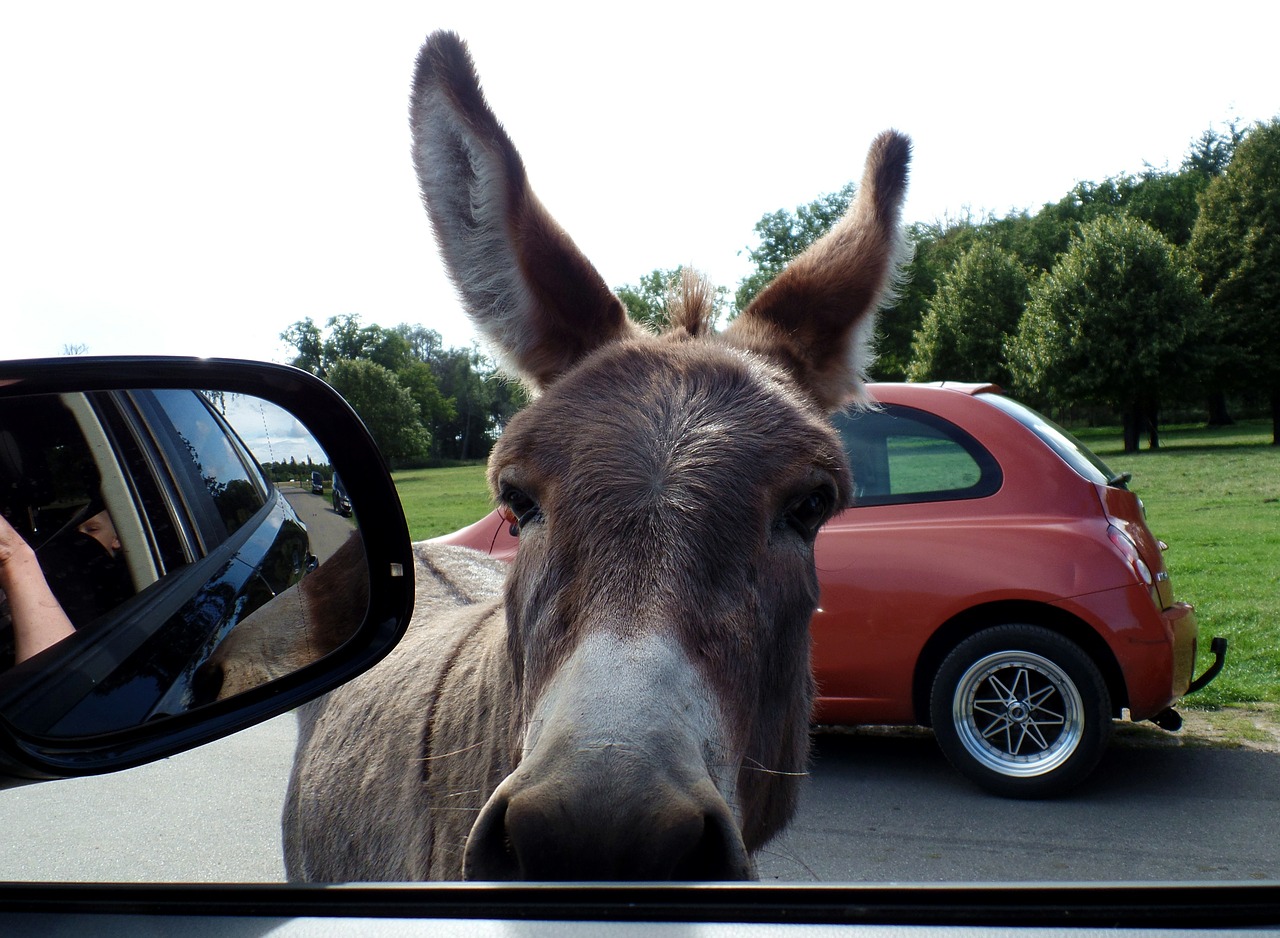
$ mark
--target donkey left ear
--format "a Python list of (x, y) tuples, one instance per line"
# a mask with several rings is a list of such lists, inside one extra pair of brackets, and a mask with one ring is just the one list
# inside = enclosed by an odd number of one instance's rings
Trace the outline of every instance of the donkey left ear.
[(893, 285), (904, 252), (899, 226), (910, 157), (910, 139), (894, 131), (885, 131), (873, 141), (855, 201), (835, 227), (796, 258), (757, 297), (724, 333), (727, 340), (736, 345), (782, 362), (822, 408), (834, 411), (861, 395), (863, 374), (872, 357), (870, 346), (876, 312)]
[(591, 350), (636, 332), (618, 298), (531, 191), (521, 157), (486, 102), (468, 50), (460, 38), (446, 31), (429, 35), (418, 57), (411, 103), (414, 160), (422, 194), (442, 255), (468, 313), (504, 363), (536, 388), (545, 387)]

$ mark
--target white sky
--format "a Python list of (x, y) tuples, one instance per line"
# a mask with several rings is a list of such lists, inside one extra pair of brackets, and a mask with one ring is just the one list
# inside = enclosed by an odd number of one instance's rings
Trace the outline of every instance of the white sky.
[(308, 428), (291, 413), (269, 402), (250, 395), (226, 395), (224, 417), (259, 462), (286, 462), (291, 458), (305, 463), (308, 458), (319, 464), (329, 463), (329, 457), (316, 441)]
[(457, 346), (473, 339), (434, 253), (408, 157), (407, 92), (416, 49), (433, 28), (455, 28), (469, 41), (491, 103), (525, 157), (535, 190), (613, 286), (657, 268), (692, 263), (732, 289), (749, 268), (743, 252), (762, 213), (805, 203), (859, 176), (866, 147), (877, 131), (892, 125), (914, 136), (915, 150), (907, 220), (931, 221), (970, 209), (1000, 214), (1057, 200), (1077, 181), (1179, 163), (1193, 138), (1233, 117), (1245, 124), (1280, 114), (1279, 7), (1267, 2), (1163, 3), (802, 3), (485, 3), (478, 0), (406, 3), (12, 3), (0, 4), (0, 358), (50, 356), (81, 343), (93, 354), (175, 354), (287, 360), (279, 332), (298, 319), (357, 312), (367, 324), (423, 323)]

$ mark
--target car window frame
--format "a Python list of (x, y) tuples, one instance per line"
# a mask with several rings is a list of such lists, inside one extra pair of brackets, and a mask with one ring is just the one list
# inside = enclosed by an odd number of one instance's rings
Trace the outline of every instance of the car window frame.
[[(970, 433), (952, 421), (928, 410), (905, 404), (881, 402), (872, 407), (838, 413), (832, 419), (853, 469), (854, 493), (847, 509), (970, 500), (991, 497), (1003, 487), (1003, 469), (995, 456)], [(851, 422), (862, 419), (881, 422), (884, 417), (908, 421), (924, 427), (959, 447), (973, 460), (979, 471), (978, 481), (963, 488), (941, 489), (912, 492), (867, 494), (859, 491), (859, 463), (865, 463), (866, 451), (876, 449), (874, 442), (869, 448), (867, 439), (853, 439), (848, 428)], [(876, 432), (883, 449), (891, 434)]]
[[(208, 554), (237, 532), (230, 529), (203, 479), (198, 474), (179, 430), (173, 422), (173, 416), (160, 394), (190, 394), (217, 428), (239, 465), (245, 479), (249, 481), (258, 500), (258, 506), (249, 518), (256, 518), (268, 505), (270, 497), (261, 468), (242, 448), (234, 431), (202, 394), (192, 389), (150, 389), (143, 391), (129, 391), (124, 395), (130, 402), (138, 420), (137, 431), (148, 435), (164, 463), (203, 554)], [(248, 523), (250, 519), (245, 519), (240, 526)]]
[(1123, 487), (1127, 477), (1117, 474), (1092, 450), (1070, 432), (1040, 412), (1022, 402), (999, 393), (983, 393), (974, 396), (978, 400), (995, 408), (1020, 424), (1033, 434), (1064, 463), (1083, 479), (1094, 484)]

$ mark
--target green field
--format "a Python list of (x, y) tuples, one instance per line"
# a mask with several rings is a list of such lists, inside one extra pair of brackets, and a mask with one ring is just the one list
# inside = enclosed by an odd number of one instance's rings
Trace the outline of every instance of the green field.
[(479, 519), (494, 507), (485, 480), (485, 464), (477, 464), (422, 470), (410, 470), (393, 473), (393, 478), (402, 503), (412, 540), (418, 541), (453, 531)]
[[(1227, 667), (1216, 680), (1186, 703), (1195, 707), (1262, 701), (1280, 703), (1280, 472), (1280, 447), (1270, 446), (1270, 422), (1252, 421), (1218, 431), (1185, 426), (1162, 429), (1162, 450), (1124, 455), (1118, 428), (1075, 432), (1115, 470), (1132, 472), (1130, 487), (1145, 501), (1152, 531), (1170, 545), (1165, 556), (1177, 597), (1195, 604), (1202, 638), (1201, 671), (1208, 663), (1208, 638), (1222, 634), (1230, 641)], [(414, 540), (446, 533), (478, 519), (492, 507), (481, 465), (397, 473), (395, 479)]]
[(1202, 669), (1207, 662), (1208, 638), (1224, 635), (1230, 642), (1226, 669), (1214, 682), (1186, 702), (1191, 706), (1212, 706), (1235, 702), (1280, 702), (1280, 470), (1280, 447), (1270, 446), (1270, 421), (1244, 421), (1232, 427), (1210, 430), (1198, 427), (1161, 428), (1162, 449), (1124, 455), (1119, 430), (1076, 432), (1113, 470), (1133, 473), (1129, 487), (1145, 501), (1151, 531), (1170, 546), (1164, 557), (1178, 598), (1195, 604), (1202, 641)]

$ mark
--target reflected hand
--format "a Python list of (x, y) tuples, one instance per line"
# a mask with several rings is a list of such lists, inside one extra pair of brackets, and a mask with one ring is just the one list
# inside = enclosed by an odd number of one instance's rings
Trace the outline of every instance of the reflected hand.
[(72, 634), (74, 628), (49, 588), (33, 549), (4, 518), (0, 515), (0, 586), (8, 600), (12, 618), (15, 642), (15, 663), (23, 661)]

